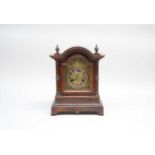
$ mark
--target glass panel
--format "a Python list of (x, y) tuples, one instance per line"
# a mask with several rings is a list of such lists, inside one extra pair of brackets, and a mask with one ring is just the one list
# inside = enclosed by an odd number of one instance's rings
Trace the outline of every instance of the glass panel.
[(75, 55), (73, 56), (72, 56), (67, 60), (65, 70), (65, 90), (89, 90), (90, 88), (90, 68), (88, 60), (83, 56), (81, 55)]

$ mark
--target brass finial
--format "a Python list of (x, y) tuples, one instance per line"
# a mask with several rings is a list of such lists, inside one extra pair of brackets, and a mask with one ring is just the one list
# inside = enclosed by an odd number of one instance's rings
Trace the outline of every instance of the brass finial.
[(99, 50), (98, 46), (96, 45), (94, 49), (95, 50), (95, 54), (98, 54), (98, 50)]
[(56, 54), (59, 54), (59, 50), (60, 50), (58, 45), (56, 45), (55, 51), (56, 49)]

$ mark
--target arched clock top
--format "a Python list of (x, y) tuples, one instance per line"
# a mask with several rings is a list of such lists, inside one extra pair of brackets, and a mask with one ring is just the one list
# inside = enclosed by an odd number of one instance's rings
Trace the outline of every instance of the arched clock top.
[(93, 53), (91, 52), (87, 49), (83, 47), (81, 47), (75, 46), (77, 47), (72, 47), (66, 50), (61, 54), (58, 52), (57, 52), (53, 55), (51, 55), (49, 56), (57, 61), (61, 61), (62, 62), (66, 61), (69, 57), (77, 54), (80, 54), (87, 58), (89, 61), (97, 61), (104, 57), (106, 55), (102, 55), (98, 52), (95, 52), (95, 54), (91, 54)]

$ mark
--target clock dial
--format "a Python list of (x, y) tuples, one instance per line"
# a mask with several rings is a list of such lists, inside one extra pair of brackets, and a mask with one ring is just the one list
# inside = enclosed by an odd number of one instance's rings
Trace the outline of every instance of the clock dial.
[(68, 72), (67, 77), (67, 81), (70, 87), (74, 89), (79, 89), (84, 87), (87, 83), (88, 77), (85, 71), (85, 70), (80, 67), (74, 67), (76, 68), (71, 68)]
[(67, 62), (66, 64), (65, 73), (65, 89), (74, 90), (88, 90), (90, 85), (90, 81), (89, 77), (90, 72), (90, 68), (88, 60), (84, 57), (80, 55), (75, 55), (71, 57), (70, 57)]

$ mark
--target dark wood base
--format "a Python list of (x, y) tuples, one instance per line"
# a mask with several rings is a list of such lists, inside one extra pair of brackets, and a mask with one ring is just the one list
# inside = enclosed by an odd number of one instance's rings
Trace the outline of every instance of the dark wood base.
[(101, 103), (102, 102), (98, 103), (75, 103), (77, 104), (73, 103), (75, 104), (67, 103), (69, 104), (64, 103), (66, 104), (58, 103), (60, 104), (54, 102), (51, 109), (51, 115), (54, 116), (52, 115), (63, 114), (91, 114), (104, 115), (104, 108)]

